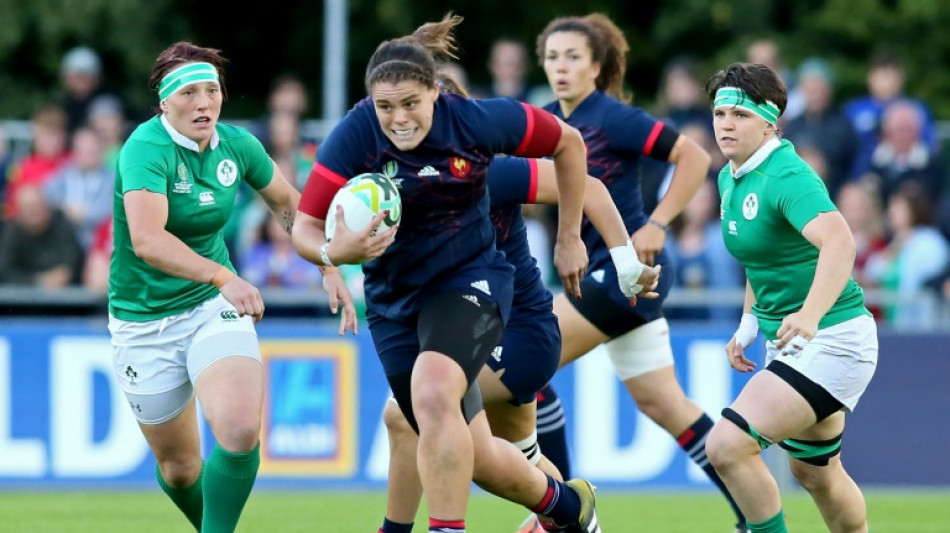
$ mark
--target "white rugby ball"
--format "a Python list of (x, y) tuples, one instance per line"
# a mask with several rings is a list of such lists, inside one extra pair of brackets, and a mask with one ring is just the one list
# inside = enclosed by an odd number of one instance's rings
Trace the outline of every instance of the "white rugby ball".
[(337, 222), (336, 211), (338, 205), (343, 207), (344, 221), (348, 230), (355, 232), (363, 231), (382, 210), (389, 210), (388, 215), (374, 232), (383, 231), (398, 224), (401, 219), (401, 201), (398, 189), (391, 179), (380, 173), (364, 173), (350, 179), (335, 195), (328, 209), (325, 231), (328, 241), (334, 237)]

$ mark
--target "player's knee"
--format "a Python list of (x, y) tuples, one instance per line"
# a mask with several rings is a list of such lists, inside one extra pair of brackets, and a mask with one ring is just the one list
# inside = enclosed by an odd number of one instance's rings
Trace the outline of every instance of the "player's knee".
[(461, 398), (456, 396), (449, 388), (436, 384), (427, 384), (426, 386), (412, 392), (412, 399), (413, 411), (419, 424), (422, 425), (428, 422), (438, 423), (448, 417), (459, 413), (459, 403)]
[(202, 458), (198, 455), (184, 455), (172, 458), (164, 458), (156, 460), (159, 472), (165, 483), (174, 488), (184, 488), (192, 485), (198, 477), (202, 468)]
[(742, 416), (728, 408), (723, 411), (724, 418), (715, 424), (706, 439), (705, 448), (707, 456), (714, 468), (721, 471), (729, 468), (751, 456), (759, 454), (770, 442), (749, 425)]
[(390, 435), (397, 438), (404, 435), (414, 434), (413, 430), (408, 421), (395, 401), (387, 401), (384, 409), (383, 418), (385, 424)]
[(811, 493), (822, 492), (828, 489), (832, 483), (833, 479), (833, 469), (829, 466), (816, 466), (793, 459), (789, 461), (790, 471), (802, 487)]
[(219, 445), (227, 451), (237, 453), (245, 453), (251, 451), (258, 445), (260, 432), (260, 422), (249, 418), (237, 420), (226, 426), (218, 429), (215, 433), (215, 437)]

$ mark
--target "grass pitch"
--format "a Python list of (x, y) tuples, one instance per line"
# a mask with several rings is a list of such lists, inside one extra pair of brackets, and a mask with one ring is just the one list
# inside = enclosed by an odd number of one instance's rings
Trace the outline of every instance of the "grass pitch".
[[(113, 492), (100, 491), (0, 492), (0, 531), (23, 533), (101, 533), (105, 532), (182, 533), (194, 531), (157, 487), (153, 490)], [(257, 490), (249, 501), (237, 531), (244, 533), (375, 533), (381, 522), (385, 507), (385, 495), (381, 492), (279, 491)], [(731, 515), (722, 499), (715, 493), (689, 493), (679, 494), (605, 492), (598, 494), (598, 515), (606, 533), (662, 532), (667, 533), (730, 533)], [(885, 491), (867, 490), (867, 497), (871, 530), (875, 533), (945, 533), (950, 530), (950, 491)], [(467, 521), (468, 531), (479, 533), (511, 533), (527, 514), (525, 510), (513, 504), (476, 492), (471, 501)], [(817, 511), (805, 492), (793, 492), (783, 496), (790, 532), (809, 533), (826, 531)], [(416, 521), (415, 532), (426, 531), (424, 508)]]

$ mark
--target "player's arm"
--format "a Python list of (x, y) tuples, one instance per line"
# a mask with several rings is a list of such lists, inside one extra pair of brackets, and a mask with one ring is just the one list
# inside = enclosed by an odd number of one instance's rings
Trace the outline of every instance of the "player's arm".
[[(335, 213), (328, 213), (330, 203), (337, 192), (346, 183), (346, 179), (319, 163), (315, 163), (301, 196), (294, 223), (293, 244), (301, 257), (322, 267), (332, 267), (343, 264), (358, 264), (380, 256), (392, 242), (398, 225), (376, 235), (371, 235), (388, 214), (384, 211), (378, 213), (366, 228), (359, 232), (350, 231), (344, 222), (342, 206), (337, 206)], [(326, 219), (330, 216), (335, 216), (337, 222), (333, 241), (329, 242), (326, 237)]]
[(813, 281), (800, 311), (792, 314), (785, 318), (779, 330), (776, 345), (780, 349), (792, 341), (795, 336), (801, 336), (806, 342), (814, 337), (820, 320), (831, 308), (841, 294), (850, 278), (856, 254), (856, 245), (846, 221), (838, 211), (826, 211), (818, 214), (802, 228), (802, 235), (819, 250), (819, 254)]
[[(627, 297), (634, 301), (637, 295), (649, 298), (658, 298), (658, 294), (651, 291), (657, 286), (660, 269), (645, 266), (638, 259), (627, 234), (623, 220), (608, 191), (601, 181), (588, 175), (585, 181), (585, 190), (583, 208), (585, 214), (608, 246), (620, 279), (621, 289)], [(554, 165), (550, 160), (536, 160), (537, 168), (537, 189), (535, 202), (541, 204), (555, 204), (558, 200), (556, 173)]]
[(290, 234), (292, 229), (300, 198), (300, 194), (284, 177), (278, 165), (273, 163), (273, 175), (268, 185), (257, 192), (260, 195), (279, 224)]
[(752, 308), (755, 302), (755, 296), (748, 279), (746, 282), (743, 309), (743, 314), (740, 321), (740, 325), (725, 349), (731, 366), (741, 372), (750, 372), (755, 369), (756, 363), (746, 358), (744, 354), (744, 349), (754, 342), (758, 334), (758, 323), (757, 318), (752, 312)]
[(651, 214), (650, 218), (664, 225), (668, 225), (674, 218), (680, 214), (687, 204), (695, 195), (701, 185), (706, 178), (711, 162), (711, 156), (694, 141), (680, 133), (669, 153), (667, 161), (675, 166), (669, 189)]
[(127, 191), (123, 197), (132, 246), (135, 254), (149, 265), (172, 276), (196, 282), (214, 284), (241, 315), (248, 314), (258, 319), (263, 315), (264, 307), (258, 290), (222, 265), (198, 254), (177, 237), (165, 229), (168, 219), (168, 202), (166, 196), (143, 189)]

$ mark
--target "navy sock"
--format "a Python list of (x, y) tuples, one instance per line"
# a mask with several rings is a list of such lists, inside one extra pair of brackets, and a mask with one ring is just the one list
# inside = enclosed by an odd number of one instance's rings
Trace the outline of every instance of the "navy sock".
[(413, 523), (405, 524), (391, 521), (387, 518), (384, 518), (383, 524), (377, 533), (412, 533)]
[(564, 479), (571, 479), (571, 473), (569, 455), (565, 425), (566, 421), (561, 403), (554, 389), (548, 383), (537, 395), (537, 425), (538, 441), (542, 454), (550, 460), (558, 469)]
[(546, 476), (548, 484), (546, 493), (540, 502), (529, 510), (549, 518), (559, 525), (563, 526), (577, 523), (581, 508), (581, 503), (578, 494), (564, 483), (556, 480), (550, 476)]
[(707, 458), (705, 447), (706, 438), (714, 423), (709, 416), (704, 413), (701, 417), (681, 435), (677, 439), (678, 443), (695, 463), (701, 468), (725, 496), (737, 518), (737, 525), (745, 525), (746, 521), (744, 516), (723, 482)]

